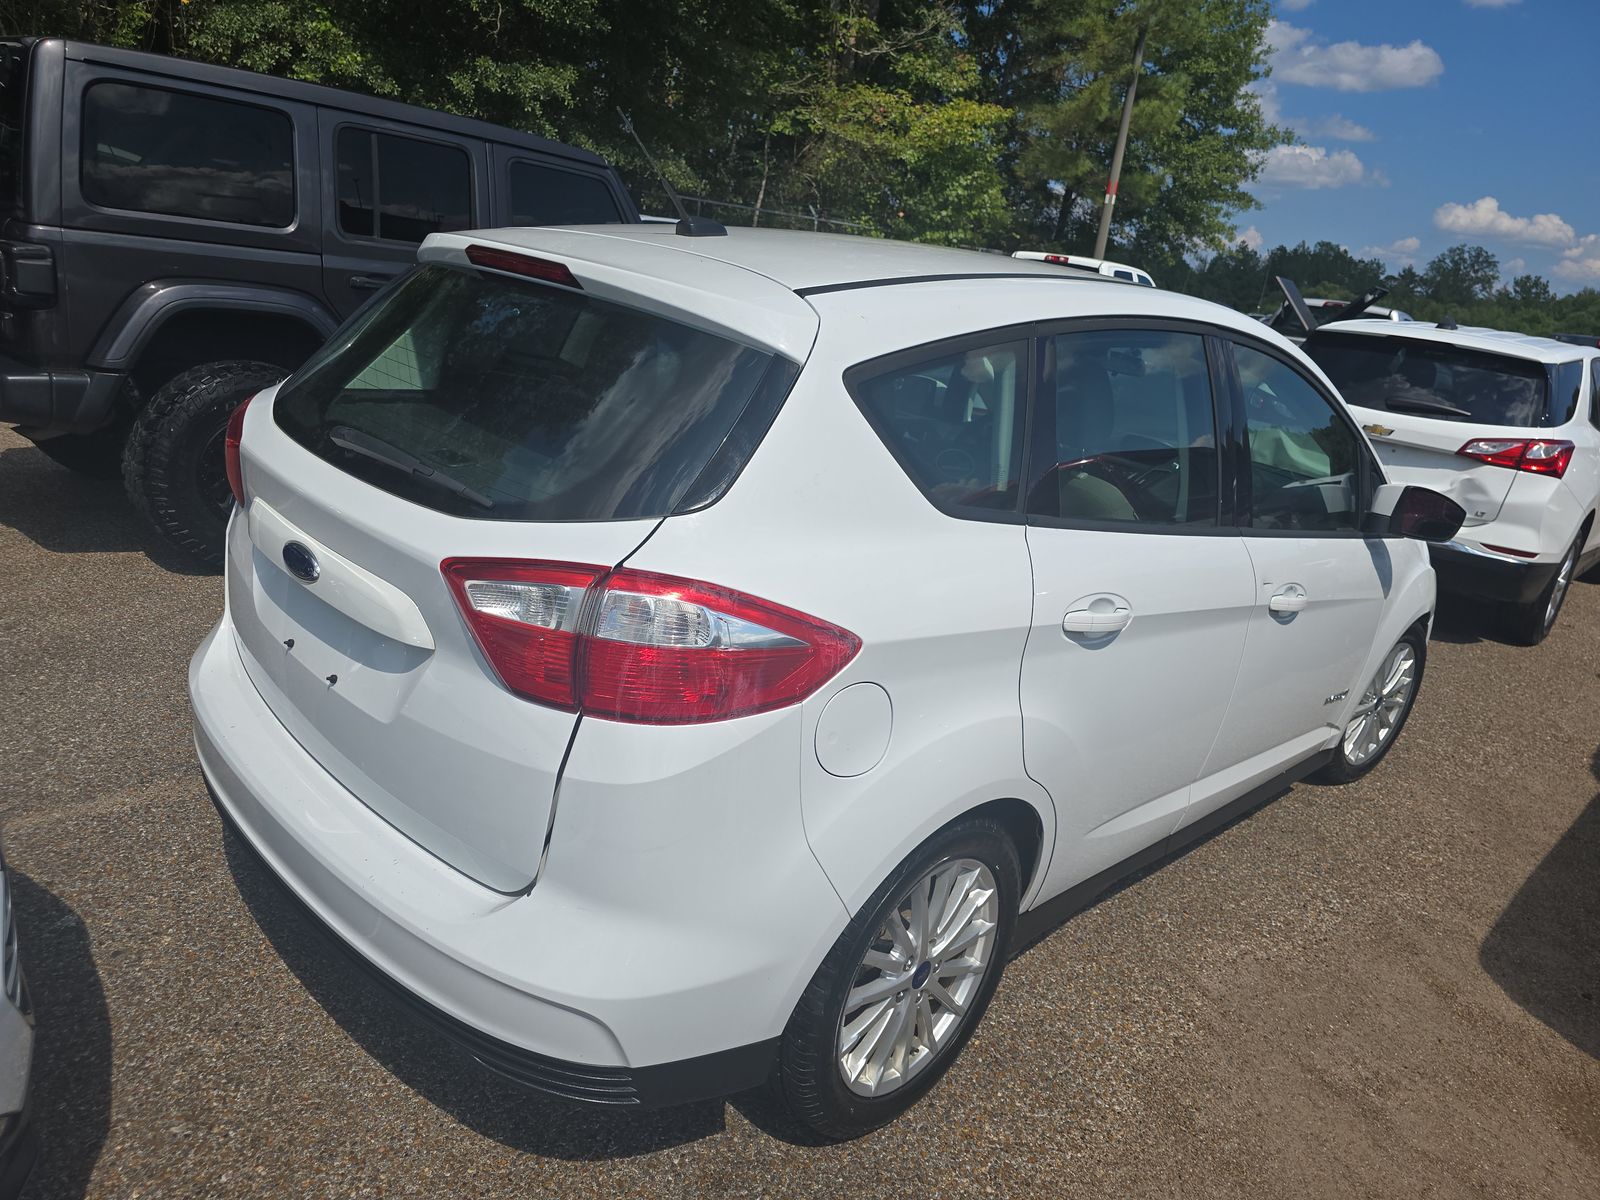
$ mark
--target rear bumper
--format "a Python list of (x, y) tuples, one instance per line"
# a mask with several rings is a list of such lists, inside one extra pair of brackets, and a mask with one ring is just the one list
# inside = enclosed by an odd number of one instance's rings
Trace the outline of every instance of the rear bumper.
[(20, 426), (33, 435), (92, 432), (108, 423), (114, 415), (115, 401), (126, 377), (118, 373), (80, 369), (35, 367), (13, 359), (0, 357), (0, 421)]
[(1471, 543), (1459, 540), (1429, 547), (1441, 590), (1472, 595), (1492, 600), (1520, 604), (1531, 603), (1549, 583), (1559, 564), (1523, 560), (1483, 549)]
[[(727, 832), (745, 839), (746, 862), (733, 858), (712, 833), (695, 838), (696, 814), (631, 789), (626, 813), (574, 773), (563, 806), (602, 827), (557, 826), (546, 870), (529, 893), (510, 897), (483, 887), (419, 847), (354, 798), (289, 735), (250, 683), (226, 617), (198, 650), (189, 670), (197, 750), (214, 801), (227, 822), (307, 911), (409, 1010), (491, 1068), (525, 1086), (576, 1100), (617, 1105), (657, 1106), (741, 1092), (765, 1080), (795, 997), (846, 918), (800, 837), (805, 873), (768, 855), (749, 826)], [(649, 830), (651, 856), (617, 853), (605, 836), (636, 837)], [(771, 887), (753, 896), (737, 877), (746, 867), (767, 877)], [(677, 844), (663, 843), (648, 809), (675, 823)], [(709, 845), (716, 862), (697, 861), (700, 839)]]

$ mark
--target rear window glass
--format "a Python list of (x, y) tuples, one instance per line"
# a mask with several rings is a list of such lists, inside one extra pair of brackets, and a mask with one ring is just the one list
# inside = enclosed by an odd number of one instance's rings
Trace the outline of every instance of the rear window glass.
[(102, 207), (206, 219), (254, 226), (287, 227), (294, 219), (292, 122), (284, 112), (190, 93), (115, 82), (97, 82), (87, 88), (83, 98), (80, 184), (84, 199)]
[(1549, 377), (1543, 364), (1444, 344), (1378, 336), (1334, 335), (1310, 339), (1304, 347), (1337, 387), (1349, 405), (1442, 420), (1524, 427), (1555, 423), (1548, 420)]
[(417, 243), (433, 232), (465, 229), (471, 225), (470, 161), (460, 147), (349, 127), (340, 130), (337, 143), (338, 217), (341, 230), (351, 235)]
[(279, 427), (307, 449), (373, 485), (427, 507), (466, 517), (539, 521), (655, 518), (674, 511), (734, 429), (774, 357), (666, 319), (569, 290), (432, 264), (415, 272), (314, 357), (279, 393), (274, 407)]
[(25, 94), (27, 83), (28, 49), (12, 43), (0, 45), (0, 210), (20, 211), (24, 163)]
[(623, 219), (607, 181), (595, 176), (520, 161), (512, 163), (509, 169), (511, 212), (511, 224), (515, 226), (575, 224), (620, 223)]

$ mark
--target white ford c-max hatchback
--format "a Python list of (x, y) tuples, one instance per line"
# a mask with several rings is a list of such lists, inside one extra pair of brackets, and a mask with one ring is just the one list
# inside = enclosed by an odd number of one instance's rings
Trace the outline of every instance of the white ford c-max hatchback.
[[(1453, 536), (1461, 510), (1433, 492), (1387, 484), (1366, 442), (1309, 360), (1261, 324), (1208, 303), (975, 253), (773, 230), (687, 238), (668, 225), (436, 234), (420, 250), (421, 267), (346, 327), (296, 376), (250, 401), (230, 426), (230, 474), (239, 502), (228, 533), (226, 612), (190, 667), (199, 758), (221, 813), (311, 911), (416, 1008), (492, 1067), (535, 1088), (601, 1104), (654, 1104), (729, 1093), (772, 1079), (799, 1119), (844, 1137), (890, 1120), (934, 1085), (981, 1018), (1008, 955), (1134, 864), (1148, 862), (1314, 769), (1335, 780), (1361, 775), (1390, 748), (1418, 691), (1435, 591), (1423, 538)], [(1273, 400), (1246, 413), (1238, 380), (1242, 363)]]

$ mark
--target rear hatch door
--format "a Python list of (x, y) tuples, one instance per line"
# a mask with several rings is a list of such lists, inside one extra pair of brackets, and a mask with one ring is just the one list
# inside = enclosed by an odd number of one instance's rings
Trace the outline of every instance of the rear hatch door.
[(247, 505), (232, 521), (227, 569), (228, 605), (245, 668), (276, 716), (309, 753), (359, 800), (432, 853), (491, 888), (514, 893), (534, 880), (549, 829), (560, 768), (578, 716), (511, 693), (481, 650), (440, 570), (442, 561), (456, 557), (559, 561), (609, 568), (623, 561), (671, 510), (703, 497), (707, 478), (732, 479), (727, 445), (749, 452), (760, 439), (742, 426), (763, 406), (774, 373), (792, 380), (793, 369), (771, 352), (584, 292), (457, 266), (425, 266), (344, 330), (291, 380), (250, 403), (240, 452)]

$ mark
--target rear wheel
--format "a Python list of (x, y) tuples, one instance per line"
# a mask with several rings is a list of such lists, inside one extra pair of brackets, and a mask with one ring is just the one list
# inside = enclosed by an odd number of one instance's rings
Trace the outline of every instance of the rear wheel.
[(942, 831), (912, 853), (871, 898), (837, 940), (804, 993), (783, 1036), (776, 1081), (778, 1091), (795, 1117), (822, 1135), (835, 1138), (855, 1137), (894, 1119), (923, 1097), (950, 1067), (983, 1015), (1001, 975), (1020, 890), (1020, 867), (1015, 847), (999, 824), (978, 817)]
[(234, 502), (225, 471), (224, 438), (228, 418), (237, 406), (253, 394), (280, 381), (287, 374), (281, 367), (263, 362), (235, 361), (201, 365), (178, 375), (161, 387), (135, 418), (123, 461), (123, 475), (130, 497), (168, 541), (200, 561), (216, 567), (222, 564), (225, 527)]
[(1534, 600), (1526, 604), (1507, 606), (1502, 617), (1502, 627), (1505, 634), (1514, 641), (1526, 645), (1535, 645), (1541, 642), (1553, 628), (1574, 577), (1577, 561), (1587, 531), (1582, 531), (1578, 535), (1561, 560), (1554, 576)]
[(1394, 745), (1410, 713), (1419, 689), (1425, 664), (1426, 644), (1422, 631), (1414, 629), (1407, 632), (1385, 657), (1363, 693), (1343, 732), (1332, 761), (1313, 776), (1319, 783), (1349, 783), (1373, 770)]

